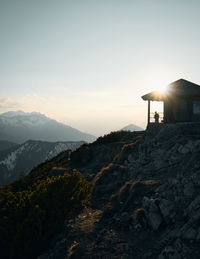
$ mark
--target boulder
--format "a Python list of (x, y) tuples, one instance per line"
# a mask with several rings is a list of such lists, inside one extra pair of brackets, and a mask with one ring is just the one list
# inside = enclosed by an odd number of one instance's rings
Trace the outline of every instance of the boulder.
[(151, 226), (154, 231), (158, 230), (158, 229), (161, 224), (163, 220), (160, 214), (159, 209), (156, 204), (155, 201), (155, 200), (147, 198), (149, 197), (144, 197), (143, 200), (143, 205), (145, 213), (146, 216), (149, 224)]
[(173, 202), (170, 201), (165, 199), (160, 199), (158, 203), (159, 203), (159, 205), (160, 211), (164, 219), (167, 223), (170, 222), (170, 221), (175, 215), (176, 214), (174, 210), (174, 206)]

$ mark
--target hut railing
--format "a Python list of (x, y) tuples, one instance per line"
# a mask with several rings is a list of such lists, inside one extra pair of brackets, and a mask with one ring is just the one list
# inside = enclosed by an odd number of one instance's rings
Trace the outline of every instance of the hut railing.
[[(163, 112), (156, 112), (159, 114), (159, 118), (158, 122), (160, 123), (164, 123), (164, 116)], [(153, 112), (151, 112), (150, 115), (150, 123), (155, 123), (155, 118), (154, 117), (155, 113)]]

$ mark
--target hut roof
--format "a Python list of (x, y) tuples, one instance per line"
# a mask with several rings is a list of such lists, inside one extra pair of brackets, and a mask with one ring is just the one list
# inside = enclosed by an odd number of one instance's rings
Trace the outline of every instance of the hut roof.
[(198, 85), (183, 79), (178, 79), (180, 80), (175, 81), (168, 85), (167, 91), (164, 93), (162, 93), (158, 91), (154, 91), (147, 94), (143, 96), (142, 97), (143, 100), (162, 101), (166, 100), (164, 99), (170, 96), (178, 96), (194, 98), (200, 98), (200, 86)]

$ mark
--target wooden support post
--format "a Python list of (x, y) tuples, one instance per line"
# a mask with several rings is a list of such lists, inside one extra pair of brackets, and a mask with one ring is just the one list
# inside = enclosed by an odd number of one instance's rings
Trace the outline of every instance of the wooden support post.
[(163, 123), (165, 123), (165, 101), (163, 101)]
[(150, 100), (148, 100), (148, 125), (150, 122)]

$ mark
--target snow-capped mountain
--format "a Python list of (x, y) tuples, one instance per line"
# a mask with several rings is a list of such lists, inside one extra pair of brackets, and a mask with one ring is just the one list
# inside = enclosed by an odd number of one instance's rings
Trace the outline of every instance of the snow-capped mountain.
[(28, 174), (30, 171), (32, 169), (39, 164), (54, 157), (64, 150), (72, 150), (72, 151), (76, 149), (80, 146), (85, 143), (81, 141), (77, 142), (52, 142), (34, 141), (30, 140), (22, 144), (12, 147), (8, 150), (2, 151), (0, 153), (0, 185), (11, 182), (19, 178), (21, 173)]
[(16, 126), (31, 126), (35, 127), (39, 126), (44, 125), (51, 120), (51, 119), (42, 114), (41, 114), (37, 112), (26, 113), (22, 111), (9, 111), (11, 112), (7, 112), (0, 115), (1, 120), (5, 125)]
[(144, 130), (144, 129), (138, 126), (133, 124), (130, 124), (126, 126), (121, 129), (122, 130), (136, 131), (139, 131)]
[(22, 143), (30, 139), (34, 140), (51, 141), (85, 141), (89, 142), (94, 141), (96, 137), (86, 133), (80, 131), (67, 125), (60, 123), (55, 120), (49, 118), (44, 115), (37, 112), (26, 113), (22, 111), (10, 111), (0, 115), (0, 140), (5, 140), (14, 142), (18, 143)]

